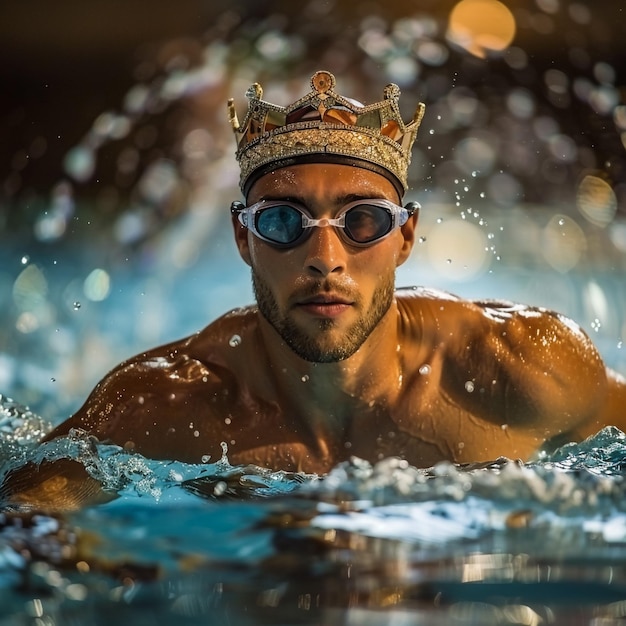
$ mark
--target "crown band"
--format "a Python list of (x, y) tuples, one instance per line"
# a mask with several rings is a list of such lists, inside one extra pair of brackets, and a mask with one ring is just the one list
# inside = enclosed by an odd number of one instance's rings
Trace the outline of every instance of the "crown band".
[(407, 176), (412, 148), (425, 108), (420, 102), (412, 121), (405, 125), (400, 115), (398, 103), (401, 90), (393, 83), (384, 88), (384, 101), (365, 106), (334, 93), (335, 77), (328, 72), (320, 71), (310, 79), (313, 91), (288, 107), (281, 107), (262, 100), (262, 88), (256, 83), (249, 88), (247, 95), (249, 106), (243, 124), (239, 125), (232, 98), (228, 103), (231, 124), (238, 140), (237, 159), (241, 167), (240, 186), (245, 196), (256, 180), (265, 173), (289, 165), (307, 162), (328, 162), (345, 163), (375, 171), (387, 177), (396, 187), (401, 198), (407, 188)]

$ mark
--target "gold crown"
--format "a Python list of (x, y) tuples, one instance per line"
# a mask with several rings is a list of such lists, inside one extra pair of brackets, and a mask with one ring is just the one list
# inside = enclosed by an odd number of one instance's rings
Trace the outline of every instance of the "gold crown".
[(424, 113), (425, 105), (420, 102), (410, 123), (403, 122), (399, 108), (400, 88), (390, 83), (384, 90), (384, 99), (380, 102), (365, 106), (335, 93), (335, 76), (327, 71), (317, 71), (310, 80), (313, 91), (291, 105), (282, 107), (262, 100), (263, 90), (257, 82), (246, 91), (249, 107), (242, 124), (238, 121), (233, 99), (228, 100), (229, 117), (238, 143), (236, 156), (241, 168), (240, 186), (245, 196), (258, 177), (274, 169), (302, 162), (327, 161), (352, 164), (376, 171), (388, 177), (396, 186), (401, 197), (407, 189), (407, 174), (411, 156), (411, 149)]

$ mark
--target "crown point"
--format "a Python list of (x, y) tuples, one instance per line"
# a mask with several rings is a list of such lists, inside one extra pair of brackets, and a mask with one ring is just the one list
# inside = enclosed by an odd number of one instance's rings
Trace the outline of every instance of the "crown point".
[(329, 72), (325, 71), (318, 71), (312, 76), (311, 81), (311, 87), (319, 93), (323, 94), (334, 89), (336, 82), (334, 75)]
[(400, 89), (397, 84), (391, 83), (386, 86), (383, 92), (385, 99), (399, 99), (401, 93)]
[(246, 92), (246, 97), (250, 100), (256, 99), (259, 100), (261, 99), (263, 94), (263, 90), (260, 84), (255, 82), (250, 86)]

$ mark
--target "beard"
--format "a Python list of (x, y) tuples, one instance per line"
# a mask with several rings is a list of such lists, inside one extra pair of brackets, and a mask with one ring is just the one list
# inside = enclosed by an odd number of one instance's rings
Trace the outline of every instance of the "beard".
[[(332, 319), (318, 319), (316, 330), (312, 332), (303, 329), (286, 313), (282, 313), (268, 284), (252, 268), (252, 283), (259, 311), (278, 333), (288, 346), (301, 358), (307, 361), (317, 363), (331, 363), (345, 360), (354, 354), (363, 344), (389, 309), (393, 301), (395, 286), (395, 275), (388, 276), (374, 291), (371, 305), (364, 314), (351, 325), (345, 332), (341, 332), (339, 340), (333, 340), (331, 333), (336, 330), (336, 322)], [(319, 281), (311, 285), (302, 296), (311, 295), (330, 289), (330, 283)], [(354, 306), (362, 309), (362, 297), (357, 295)]]

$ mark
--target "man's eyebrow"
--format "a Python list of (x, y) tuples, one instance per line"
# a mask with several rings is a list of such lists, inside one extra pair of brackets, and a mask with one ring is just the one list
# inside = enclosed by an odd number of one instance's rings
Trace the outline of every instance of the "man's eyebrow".
[[(379, 199), (384, 198), (384, 194), (372, 193), (349, 193), (344, 195), (339, 195), (329, 201), (329, 203), (340, 207), (356, 201), (371, 199)], [(315, 202), (315, 199), (308, 198), (303, 196), (291, 194), (270, 193), (262, 196), (261, 200), (270, 201), (281, 201), (292, 202), (306, 206)]]
[(381, 199), (385, 197), (381, 194), (377, 193), (359, 194), (355, 193), (351, 193), (337, 198), (337, 203), (344, 205), (353, 202), (362, 200), (375, 199)]
[(306, 204), (305, 200), (301, 197), (295, 195), (289, 194), (271, 193), (267, 193), (269, 194), (264, 194), (260, 197), (260, 201), (281, 201), (292, 202), (300, 204)]

